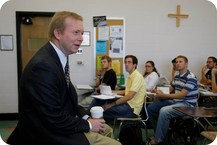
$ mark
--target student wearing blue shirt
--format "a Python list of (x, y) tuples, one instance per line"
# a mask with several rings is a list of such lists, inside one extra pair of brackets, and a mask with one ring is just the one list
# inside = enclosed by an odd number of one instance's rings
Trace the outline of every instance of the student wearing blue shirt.
[(149, 115), (149, 119), (151, 123), (155, 129), (155, 137), (151, 138), (150, 142), (148, 142), (152, 145), (158, 144), (164, 142), (169, 127), (170, 121), (171, 119), (177, 117), (184, 116), (184, 114), (172, 108), (174, 107), (178, 107), (182, 106), (191, 107), (197, 106), (198, 92), (197, 78), (196, 77), (193, 73), (188, 70), (188, 59), (184, 56), (177, 56), (176, 59), (176, 70), (179, 72), (175, 75), (174, 79), (171, 84), (170, 91), (171, 92), (176, 92), (172, 94), (166, 94), (159, 90), (153, 90), (156, 94), (155, 99), (156, 102), (148, 106), (147, 109)]

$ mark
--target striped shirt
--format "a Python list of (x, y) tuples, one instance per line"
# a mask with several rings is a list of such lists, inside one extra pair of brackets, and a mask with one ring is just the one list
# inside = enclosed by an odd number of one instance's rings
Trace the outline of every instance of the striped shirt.
[(174, 89), (175, 87), (175, 93), (177, 93), (181, 91), (183, 89), (187, 90), (188, 92), (188, 94), (184, 97), (186, 98), (180, 99), (175, 99), (173, 100), (180, 101), (186, 101), (190, 103), (197, 103), (198, 97), (198, 95), (199, 91), (197, 82), (198, 82), (196, 77), (193, 73), (188, 70), (187, 72), (181, 75), (178, 73), (176, 74), (174, 79), (171, 84)]

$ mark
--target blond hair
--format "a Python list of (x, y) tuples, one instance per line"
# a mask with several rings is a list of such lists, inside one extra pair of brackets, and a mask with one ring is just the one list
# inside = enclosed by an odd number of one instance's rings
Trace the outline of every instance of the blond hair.
[(56, 12), (52, 18), (50, 23), (49, 26), (48, 35), (48, 39), (51, 40), (55, 38), (54, 31), (55, 29), (61, 32), (63, 32), (65, 29), (65, 19), (69, 17), (73, 18), (77, 20), (83, 21), (82, 15), (81, 17), (79, 14), (73, 12), (65, 11), (59, 11), (61, 12)]

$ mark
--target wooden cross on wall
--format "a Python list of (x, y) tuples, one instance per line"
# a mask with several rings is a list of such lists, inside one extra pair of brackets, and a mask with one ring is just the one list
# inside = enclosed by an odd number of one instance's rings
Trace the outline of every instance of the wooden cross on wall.
[(179, 27), (180, 25), (180, 19), (183, 18), (188, 18), (189, 15), (187, 14), (181, 14), (180, 10), (181, 12), (181, 6), (179, 5), (177, 5), (177, 13), (175, 14), (168, 14), (168, 17), (176, 18), (176, 26)]

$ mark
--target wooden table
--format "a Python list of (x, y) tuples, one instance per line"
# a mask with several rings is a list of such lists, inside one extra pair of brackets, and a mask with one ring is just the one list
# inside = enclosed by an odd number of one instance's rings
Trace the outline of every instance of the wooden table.
[(194, 118), (203, 128), (205, 130), (206, 130), (205, 126), (200, 122), (199, 118), (203, 118), (208, 124), (210, 126), (215, 130), (216, 130), (214, 126), (211, 124), (207, 118), (213, 117), (217, 117), (217, 108), (211, 109), (203, 107), (174, 107), (174, 109)]

